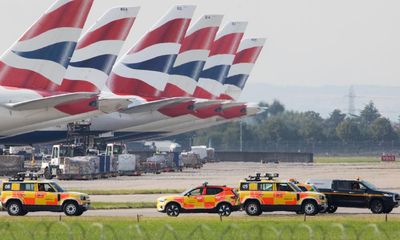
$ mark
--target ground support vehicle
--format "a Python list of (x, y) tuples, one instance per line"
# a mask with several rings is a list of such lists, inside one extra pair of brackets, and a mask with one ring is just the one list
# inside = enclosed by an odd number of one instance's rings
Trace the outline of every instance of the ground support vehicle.
[(50, 181), (26, 180), (18, 178), (16, 179), (12, 179), (1, 183), (1, 205), (7, 210), (9, 215), (14, 216), (23, 216), (30, 212), (42, 211), (63, 212), (68, 216), (80, 216), (90, 207), (90, 200), (87, 194), (75, 192), (65, 192), (57, 183)]
[(340, 207), (365, 208), (369, 208), (374, 214), (389, 213), (395, 208), (399, 206), (400, 200), (400, 195), (397, 193), (389, 192), (380, 190), (372, 184), (363, 180), (331, 180), (311, 179), (306, 182), (316, 185), (319, 190), (327, 196), (328, 202), (328, 213), (334, 213)]
[(157, 200), (157, 210), (171, 216), (175, 217), (182, 213), (217, 213), (222, 216), (229, 216), (232, 212), (240, 209), (239, 198), (233, 188), (224, 186), (203, 184), (203, 185), (189, 190), (177, 195), (162, 197)]
[(279, 211), (286, 211), (301, 212), (307, 215), (315, 215), (320, 211), (327, 207), (327, 200), (323, 193), (315, 192), (304, 192), (291, 182), (275, 179), (280, 175), (276, 174), (267, 174), (262, 177), (260, 173), (255, 176), (250, 176), (240, 182), (239, 191), (239, 195), (242, 206), (248, 215), (253, 216), (257, 216), (262, 214), (262, 212)]

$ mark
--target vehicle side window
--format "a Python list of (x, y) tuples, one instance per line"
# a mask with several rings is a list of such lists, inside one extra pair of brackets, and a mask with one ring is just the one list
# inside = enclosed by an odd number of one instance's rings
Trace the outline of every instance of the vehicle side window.
[(277, 190), (280, 191), (293, 192), (293, 189), (286, 183), (278, 183), (277, 186)]
[(42, 192), (55, 192), (55, 190), (49, 185), (51, 184), (45, 183), (39, 183), (38, 186), (38, 190)]
[(259, 183), (258, 186), (258, 190), (261, 191), (272, 191), (272, 188), (273, 184), (271, 183)]
[(32, 183), (21, 183), (20, 186), (20, 191), (34, 191), (34, 184)]
[(202, 195), (203, 188), (197, 188), (193, 190), (188, 193), (188, 195), (193, 196), (197, 196)]
[(305, 192), (309, 190), (306, 189), (306, 187), (302, 186), (298, 186), (301, 190)]
[(351, 182), (347, 181), (338, 181), (336, 184), (337, 190), (350, 190), (352, 189)]
[(240, 188), (240, 190), (245, 191), (249, 190), (249, 183), (241, 183)]
[(3, 191), (10, 191), (11, 189), (11, 183), (5, 183), (3, 186)]
[(216, 195), (222, 192), (224, 190), (220, 188), (216, 188), (208, 187), (206, 189), (206, 195)]

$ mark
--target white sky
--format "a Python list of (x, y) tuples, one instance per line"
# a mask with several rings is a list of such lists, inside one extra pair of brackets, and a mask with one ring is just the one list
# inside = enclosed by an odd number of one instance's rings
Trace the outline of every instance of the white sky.
[[(249, 81), (253, 83), (264, 83), (289, 86), (308, 85), (314, 86), (325, 85), (377, 85), (400, 86), (400, 1), (396, 0), (195, 0), (191, 1), (179, 0), (96, 0), (87, 24), (90, 25), (109, 8), (116, 5), (143, 6), (125, 47), (124, 52), (174, 4), (193, 4), (198, 6), (195, 15), (195, 19), (203, 14), (212, 13), (225, 14), (224, 21), (233, 20), (245, 20), (250, 22), (246, 37), (268, 37), (266, 46)], [(0, 24), (2, 31), (0, 42), (0, 52), (4, 51), (50, 6), (54, 0), (2, 0), (0, 10)]]

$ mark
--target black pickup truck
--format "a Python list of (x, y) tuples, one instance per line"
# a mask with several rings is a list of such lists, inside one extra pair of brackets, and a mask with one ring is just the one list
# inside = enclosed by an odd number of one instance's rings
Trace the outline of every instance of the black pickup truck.
[(374, 214), (386, 213), (390, 213), (394, 208), (399, 206), (400, 200), (400, 195), (396, 193), (378, 190), (374, 185), (366, 181), (356, 180), (311, 180), (313, 179), (307, 181), (307, 183), (315, 185), (319, 190), (320, 192), (325, 194), (328, 200), (328, 206), (327, 213), (335, 213), (338, 207), (365, 208), (369, 208)]

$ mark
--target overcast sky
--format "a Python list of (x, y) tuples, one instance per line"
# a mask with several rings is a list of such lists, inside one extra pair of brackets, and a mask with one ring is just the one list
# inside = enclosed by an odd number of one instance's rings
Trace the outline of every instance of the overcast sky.
[[(141, 11), (125, 47), (124, 52), (174, 4), (193, 4), (198, 6), (194, 17), (199, 18), (202, 14), (216, 13), (225, 15), (224, 22), (231, 20), (241, 20), (250, 21), (246, 37), (268, 37), (266, 46), (249, 81), (287, 86), (300, 85), (309, 85), (313, 86), (326, 85), (375, 85), (400, 86), (400, 1), (396, 0), (195, 0), (191, 1), (179, 0), (96, 0), (86, 25), (90, 25), (109, 8), (117, 5), (142, 6)], [(0, 40), (0, 51), (3, 52), (52, 4), (54, 0), (2, 0), (0, 10), (0, 21), (2, 33)]]

